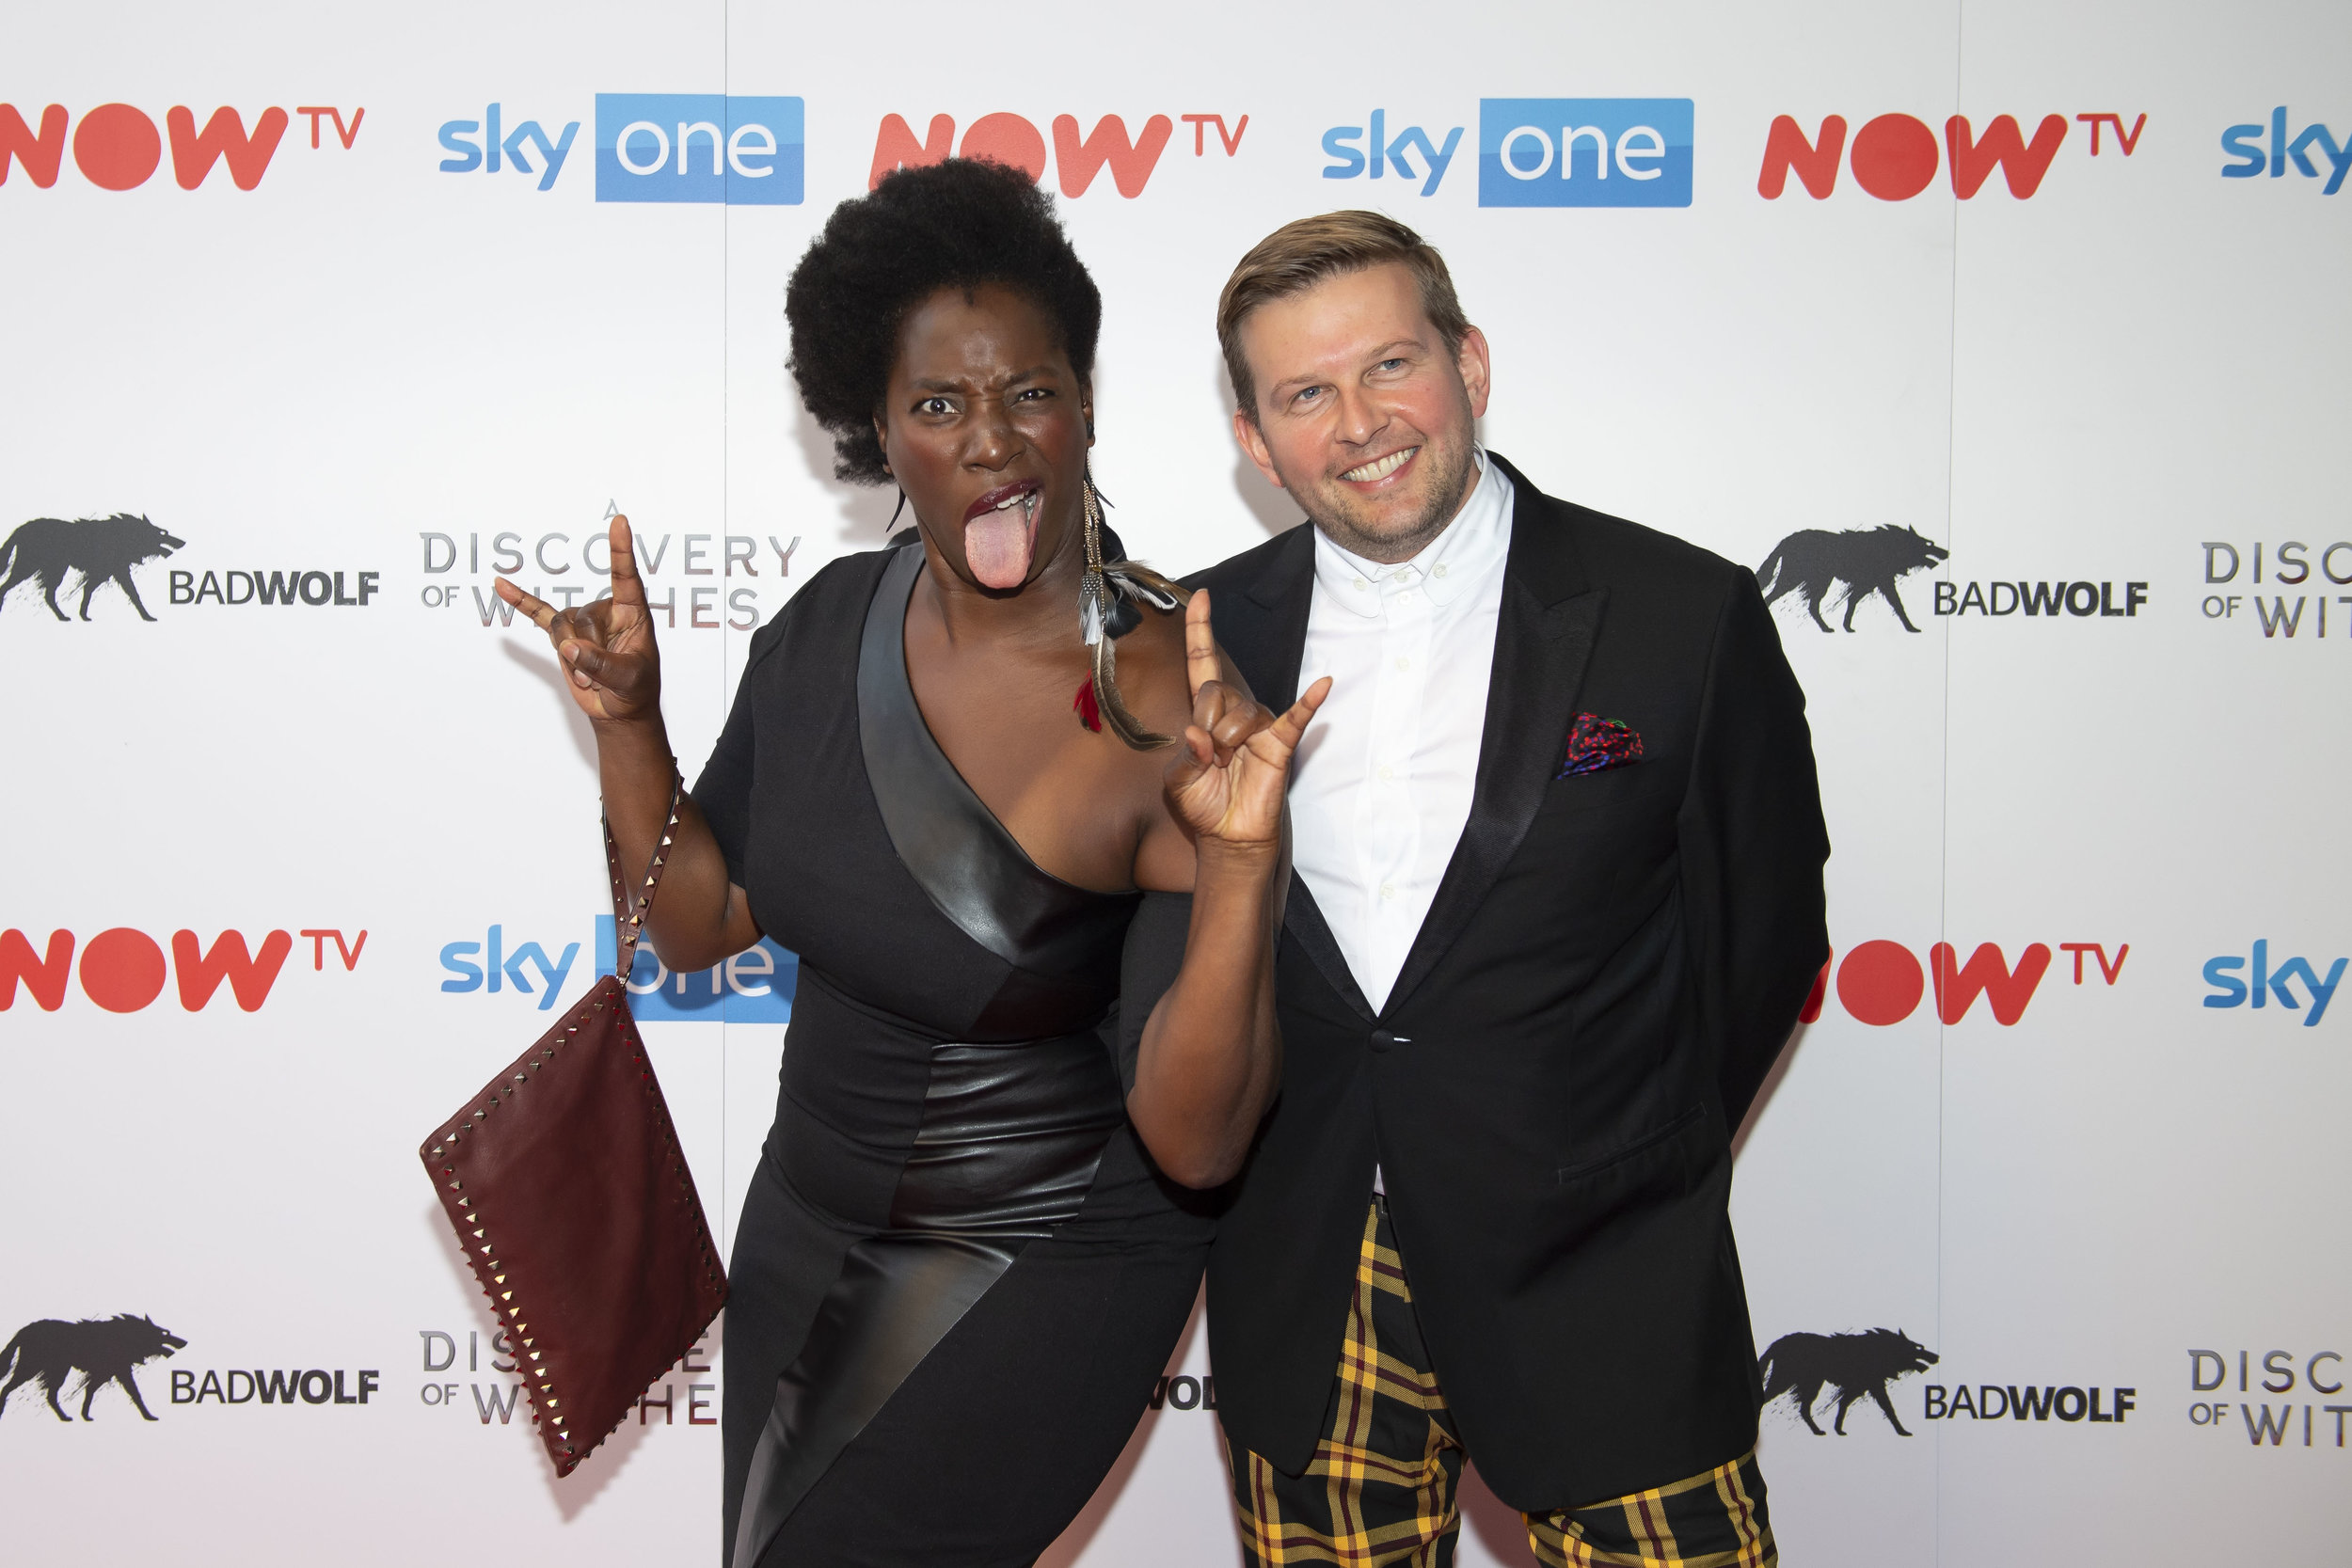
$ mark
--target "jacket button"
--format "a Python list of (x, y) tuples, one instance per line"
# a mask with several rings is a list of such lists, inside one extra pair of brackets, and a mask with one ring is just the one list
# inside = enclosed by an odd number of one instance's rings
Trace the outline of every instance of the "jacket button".
[(1372, 1037), (1372, 1046), (1375, 1051), (1385, 1052), (1394, 1046), (1411, 1043), (1409, 1037), (1398, 1036), (1387, 1030), (1375, 1030)]

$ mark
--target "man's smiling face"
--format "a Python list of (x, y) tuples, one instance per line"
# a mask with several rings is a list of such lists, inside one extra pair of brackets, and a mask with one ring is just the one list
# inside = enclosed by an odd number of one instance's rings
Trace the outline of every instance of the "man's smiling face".
[(1241, 322), (1238, 337), (1255, 383), (1256, 410), (1235, 413), (1235, 433), (1253, 462), (1275, 483), (1290, 490), (1309, 517), (1342, 547), (1384, 563), (1410, 559), (1444, 530), (1467, 499), (1474, 474), (1475, 422), (1485, 412), (1488, 389), (1487, 344), (1474, 326), (1452, 348), (1428, 319), (1412, 271), (1400, 261), (1339, 275), (1258, 308)]

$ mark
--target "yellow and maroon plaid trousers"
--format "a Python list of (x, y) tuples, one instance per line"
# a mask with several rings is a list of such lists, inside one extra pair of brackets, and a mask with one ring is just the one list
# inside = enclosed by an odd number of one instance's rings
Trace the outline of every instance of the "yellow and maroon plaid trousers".
[[(1343, 1568), (1450, 1568), (1458, 1527), (1455, 1490), (1465, 1454), (1424, 1345), (1384, 1203), (1375, 1199), (1366, 1223), (1348, 1327), (1331, 1402), (1331, 1425), (1304, 1475), (1289, 1476), (1249, 1450), (1229, 1450), (1241, 1538), (1250, 1568), (1334, 1563)], [(1525, 1517), (1536, 1560), (1549, 1568), (1773, 1568), (1778, 1561), (1754, 1451), (1703, 1475), (1596, 1505)]]

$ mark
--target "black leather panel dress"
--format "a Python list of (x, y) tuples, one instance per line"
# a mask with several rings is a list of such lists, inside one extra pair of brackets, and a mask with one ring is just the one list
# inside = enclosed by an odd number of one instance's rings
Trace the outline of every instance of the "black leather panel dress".
[(1201, 1201), (1155, 1174), (1124, 1118), (1121, 1059), (1181, 962), (1186, 899), (1092, 893), (1044, 874), (963, 782), (926, 727), (906, 675), (903, 617), (923, 557), (918, 545), (834, 562), (758, 635), (724, 734), (694, 792), (763, 929), (802, 957), (777, 1115), (738, 1226), (726, 1331), (726, 1560), (730, 1567), (1031, 1562), (1084, 1503), (1130, 1434), (1193, 1301), (1209, 1235)]

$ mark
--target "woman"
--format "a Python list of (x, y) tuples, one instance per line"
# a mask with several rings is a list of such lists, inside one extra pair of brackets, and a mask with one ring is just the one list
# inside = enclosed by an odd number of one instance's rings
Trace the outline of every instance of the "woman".
[[(835, 436), (841, 478), (898, 485), (918, 539), (831, 563), (755, 639), (728, 723), (680, 814), (648, 927), (665, 963), (694, 971), (771, 935), (802, 957), (776, 1119), (743, 1206), (732, 1262), (724, 1419), (728, 1560), (737, 1567), (1030, 1563), (1084, 1504), (1129, 1436), (1193, 1301), (1209, 1236), (1198, 1196), (1233, 1176), (1279, 1076), (1270, 964), (1281, 882), (1281, 794), (1292, 752), (1324, 689), (1276, 721), (1219, 666), (1200, 597), (1124, 563), (1104, 569), (1087, 462), (1100, 297), (1033, 182), (999, 166), (958, 161), (898, 173), (834, 213), (788, 287), (793, 371), (811, 413)], [(604, 796), (624, 863), (643, 863), (663, 828), (675, 776), (658, 705), (658, 658), (625, 524), (613, 524), (613, 598), (561, 614), (501, 581), (499, 591), (548, 630), (597, 736)]]

